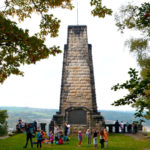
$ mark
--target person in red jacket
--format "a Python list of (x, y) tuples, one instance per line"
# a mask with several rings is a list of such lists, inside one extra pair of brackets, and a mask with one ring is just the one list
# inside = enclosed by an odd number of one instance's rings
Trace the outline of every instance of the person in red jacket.
[(58, 142), (59, 144), (63, 144), (63, 140), (61, 136)]

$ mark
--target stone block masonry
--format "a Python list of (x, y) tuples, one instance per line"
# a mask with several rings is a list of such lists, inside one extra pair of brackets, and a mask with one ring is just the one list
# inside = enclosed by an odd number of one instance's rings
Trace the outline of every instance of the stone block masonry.
[[(92, 47), (89, 43), (88, 45), (87, 30), (87, 26), (68, 26), (68, 34), (67, 43), (64, 47), (64, 57), (63, 61), (62, 80), (61, 87), (60, 102), (60, 106), (59, 111), (57, 115), (55, 115), (55, 118), (62, 116), (63, 120), (62, 124), (66, 121), (71, 124), (72, 128), (74, 125), (74, 129), (86, 127), (87, 128), (91, 128), (95, 127), (102, 128), (104, 125), (104, 118), (97, 112), (96, 95), (95, 91), (94, 74), (93, 70), (92, 51)], [(57, 123), (58, 122), (53, 119), (53, 121)], [(59, 126), (63, 127), (63, 124)], [(78, 116), (75, 115), (78, 114)]]

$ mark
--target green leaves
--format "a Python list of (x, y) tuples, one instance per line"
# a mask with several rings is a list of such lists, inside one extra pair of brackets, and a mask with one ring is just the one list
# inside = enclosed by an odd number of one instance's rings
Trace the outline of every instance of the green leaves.
[(130, 76), (130, 80), (129, 80), (122, 84), (118, 84), (112, 87), (112, 90), (116, 91), (120, 89), (125, 89), (129, 91), (129, 94), (120, 99), (115, 101), (112, 105), (118, 106), (123, 105), (131, 105), (131, 106), (136, 108), (137, 110), (135, 114), (136, 117), (141, 117), (150, 118), (149, 112), (150, 110), (150, 78), (144, 79), (143, 79), (138, 76), (138, 72), (134, 69), (130, 68), (129, 72), (128, 73)]
[[(55, 55), (61, 52), (59, 46), (55, 46), (48, 48), (44, 43), (47, 36), (53, 37), (57, 37), (58, 35), (60, 24), (60, 20), (54, 17), (53, 14), (49, 13), (51, 9), (60, 8), (69, 9), (71, 10), (75, 7), (71, 4), (72, 0), (5, 0), (5, 9), (0, 11), (0, 83), (2, 83), (12, 74), (19, 75), (23, 76), (23, 72), (19, 68), (21, 64), (34, 64), (42, 59), (45, 59), (49, 57), (49, 55)], [(13, 17), (17, 16), (19, 21), (22, 22), (27, 18), (31, 18), (33, 13), (36, 13), (40, 15), (39, 17), (40, 23), (39, 28), (40, 26), (40, 31), (33, 36), (29, 36), (29, 30), (23, 30), (17, 27), (16, 23), (8, 19), (9, 16)], [(106, 8), (106, 6), (102, 6), (101, 0), (91, 0), (91, 6), (95, 7), (92, 12), (93, 16), (104, 17), (106, 14), (110, 15), (112, 14), (112, 10)]]
[(6, 135), (7, 133), (7, 129), (8, 125), (7, 127), (7, 121), (6, 120), (8, 117), (7, 110), (0, 110), (0, 136)]
[(134, 6), (133, 4), (129, 4), (125, 6), (122, 6), (119, 12), (115, 15), (116, 25), (117, 25), (119, 30), (123, 32), (124, 29), (126, 28), (131, 29), (135, 29), (139, 30), (143, 32), (148, 32), (150, 31), (146, 28), (150, 26), (150, 3), (147, 3), (145, 2), (140, 5), (142, 6)]
[(116, 25), (121, 32), (122, 33), (123, 33), (125, 29), (134, 30), (138, 31), (141, 33), (140, 38), (138, 38), (136, 37), (131, 39), (126, 42), (126, 46), (128, 44), (129, 47), (131, 52), (133, 52), (133, 51), (138, 54), (140, 54), (140, 51), (143, 50), (147, 50), (149, 46), (150, 30), (150, 3), (145, 3), (147, 2), (143, 3), (142, 2), (141, 6), (135, 6), (131, 4), (129, 4), (125, 6), (121, 7), (120, 11), (115, 15)]
[(102, 0), (91, 0), (90, 4), (92, 4), (90, 5), (95, 7), (91, 12), (93, 16), (98, 16), (99, 18), (103, 18), (107, 15), (112, 15), (112, 10), (107, 8), (106, 6), (102, 6)]
[(4, 124), (7, 118), (8, 118), (7, 111), (8, 110), (0, 110), (0, 124)]
[(20, 65), (23, 64), (32, 64), (42, 59), (48, 58), (50, 54), (55, 56), (56, 54), (61, 52), (61, 49), (60, 51), (59, 47), (55, 46), (49, 48), (45, 45), (43, 40), (39, 39), (38, 39), (36, 35), (30, 37), (28, 31), (29, 30), (23, 31), (24, 30), (18, 28), (15, 23), (10, 21), (11, 20), (5, 19), (1, 14), (0, 17), (0, 64), (0, 83), (2, 83), (12, 74), (18, 75), (22, 75), (23, 77), (23, 72), (19, 70)]
[(137, 39), (131, 39), (126, 42), (126, 45), (129, 46), (131, 52), (137, 51), (135, 52), (139, 53), (137, 52), (141, 52), (145, 50), (146, 50), (146, 49), (148, 46), (148, 40), (147, 39), (139, 38)]
[(52, 36), (50, 37), (54, 37), (58, 36), (58, 30), (60, 26), (60, 20), (56, 19), (58, 18), (53, 18), (53, 17), (52, 13), (51, 15), (44, 14), (46, 15), (43, 15), (40, 25), (41, 30), (39, 35), (43, 38), (49, 34)]
[(141, 68), (141, 76), (143, 77), (138, 77), (138, 76), (137, 72), (133, 69), (129, 69), (131, 70), (128, 72), (130, 76), (130, 80), (129, 80), (122, 84), (118, 84), (118, 85), (112, 88), (115, 92), (119, 89), (127, 89), (129, 92), (129, 94), (123, 98), (118, 100), (113, 103), (113, 105), (117, 106), (124, 105), (131, 105), (137, 109), (136, 113), (135, 114), (136, 117), (145, 117), (146, 119), (150, 118), (150, 66), (150, 62), (149, 47), (150, 41), (149, 43), (150, 37), (150, 3), (143, 2), (140, 6), (135, 6), (131, 4), (126, 5), (128, 6), (123, 6), (117, 14), (115, 20), (116, 20), (116, 24), (119, 30), (123, 33), (126, 29), (138, 31), (140, 33), (139, 38), (135, 37), (132, 38), (126, 41), (126, 45), (129, 47), (130, 51), (136, 55), (137, 61), (139, 65)]
[(138, 17), (136, 23), (140, 26), (142, 26), (140, 28), (150, 27), (150, 3), (146, 2), (140, 5), (142, 6), (138, 8), (138, 12), (137, 15)]

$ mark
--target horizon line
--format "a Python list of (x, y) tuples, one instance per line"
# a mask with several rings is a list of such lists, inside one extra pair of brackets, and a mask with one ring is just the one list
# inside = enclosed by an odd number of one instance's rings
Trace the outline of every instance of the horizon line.
[[(59, 110), (59, 108), (44, 108), (36, 107), (24, 106), (0, 106), (0, 110), (1, 108), (2, 107), (12, 107), (25, 108), (38, 109), (48, 109), (55, 110)], [(135, 112), (135, 110), (120, 110), (106, 109), (99, 109), (96, 111), (114, 111), (118, 112), (116, 111), (127, 112)]]

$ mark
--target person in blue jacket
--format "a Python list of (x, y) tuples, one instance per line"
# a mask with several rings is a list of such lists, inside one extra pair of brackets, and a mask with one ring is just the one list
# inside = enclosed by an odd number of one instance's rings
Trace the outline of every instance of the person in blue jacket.
[(82, 138), (82, 134), (80, 130), (78, 132), (78, 146), (81, 146)]
[(40, 130), (38, 128), (37, 133), (37, 149), (40, 144), (40, 149), (42, 146), (41, 142), (42, 140), (42, 136)]

